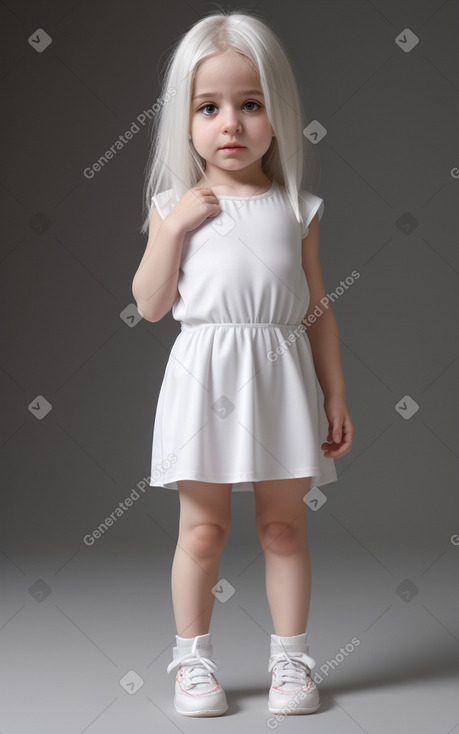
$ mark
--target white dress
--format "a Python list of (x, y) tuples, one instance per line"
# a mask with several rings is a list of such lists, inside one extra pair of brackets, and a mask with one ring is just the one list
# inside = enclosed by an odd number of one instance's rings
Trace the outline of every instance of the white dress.
[[(190, 480), (233, 484), (232, 491), (253, 491), (252, 481), (312, 477), (310, 486), (319, 486), (338, 480), (334, 460), (323, 456), (320, 444), (327, 440), (328, 423), (323, 406), (324, 397), (315, 370), (307, 330), (300, 326), (306, 314), (310, 299), (307, 281), (302, 265), (302, 241), (316, 212), (322, 217), (324, 206), (322, 199), (302, 189), (298, 192), (302, 223), (297, 221), (283, 186), (274, 181), (269, 191), (252, 197), (217, 196), (222, 214), (206, 220), (184, 238), (178, 284), (179, 295), (172, 308), (173, 318), (181, 322), (181, 331), (172, 347), (158, 398), (153, 434), (150, 486), (178, 489), (177, 480)], [(168, 189), (152, 198), (163, 220), (173, 207)]]

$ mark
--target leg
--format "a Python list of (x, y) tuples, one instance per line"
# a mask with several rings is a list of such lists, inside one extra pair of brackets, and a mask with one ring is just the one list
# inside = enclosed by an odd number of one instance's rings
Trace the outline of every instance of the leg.
[(311, 584), (310, 561), (306, 535), (306, 505), (303, 499), (309, 489), (311, 478), (297, 478), (299, 479), (276, 480), (253, 482), (256, 505), (256, 528), (265, 556), (266, 590), (276, 635), (291, 636), (301, 634), (306, 630), (310, 602)]
[(171, 582), (174, 611), (177, 633), (181, 637), (189, 638), (208, 633), (215, 598), (211, 591), (212, 587), (217, 583), (220, 558), (229, 534), (231, 522), (230, 507), (232, 484), (218, 484), (188, 480), (178, 482), (180, 503), (179, 535), (172, 568)]

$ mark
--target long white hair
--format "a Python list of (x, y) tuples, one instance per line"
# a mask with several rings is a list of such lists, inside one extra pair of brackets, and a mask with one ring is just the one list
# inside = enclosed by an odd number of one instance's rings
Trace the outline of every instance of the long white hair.
[[(204, 159), (199, 155), (188, 137), (190, 121), (190, 102), (197, 65), (208, 56), (232, 48), (252, 61), (258, 74), (265, 101), (267, 114), (275, 135), (269, 148), (262, 158), (262, 168), (265, 174), (285, 187), (298, 221), (300, 217), (298, 206), (298, 191), (302, 181), (303, 167), (303, 128), (308, 124), (289, 59), (279, 39), (266, 22), (246, 13), (222, 10), (211, 14), (196, 22), (176, 43), (162, 73), (160, 108), (151, 125), (151, 148), (144, 189), (145, 218), (140, 231), (147, 234), (153, 207), (152, 196), (171, 188), (174, 203), (178, 202), (186, 192), (202, 178), (206, 179)], [(311, 143), (307, 140), (306, 155), (311, 163), (315, 160)], [(309, 164), (306, 170), (310, 175)]]

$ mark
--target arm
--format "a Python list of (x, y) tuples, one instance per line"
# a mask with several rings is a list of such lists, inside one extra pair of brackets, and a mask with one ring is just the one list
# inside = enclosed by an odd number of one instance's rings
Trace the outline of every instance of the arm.
[(140, 315), (147, 320), (155, 322), (160, 320), (170, 310), (178, 295), (178, 280), (182, 249), (185, 232), (177, 226), (174, 220), (169, 216), (162, 220), (155, 207), (152, 215), (149, 228), (149, 236), (145, 252), (133, 280), (132, 290)]
[(155, 206), (149, 225), (149, 236), (145, 252), (132, 283), (132, 290), (140, 315), (150, 321), (160, 321), (179, 297), (178, 284), (183, 244), (186, 233), (193, 230), (209, 217), (214, 217), (221, 213), (218, 201), (211, 188), (197, 185), (189, 189), (163, 220), (162, 220)]
[[(304, 319), (312, 318), (307, 323), (307, 335), (310, 341), (316, 373), (324, 394), (324, 407), (329, 423), (328, 441), (333, 441), (331, 449), (327, 443), (321, 445), (329, 450), (324, 455), (333, 458), (341, 457), (350, 450), (354, 428), (346, 405), (344, 375), (342, 367), (337, 323), (326, 296), (320, 262), (319, 245), (319, 223), (317, 213), (309, 224), (309, 232), (302, 242), (302, 263), (310, 293), (310, 303)], [(314, 310), (318, 305), (322, 312), (319, 316), (314, 315)]]

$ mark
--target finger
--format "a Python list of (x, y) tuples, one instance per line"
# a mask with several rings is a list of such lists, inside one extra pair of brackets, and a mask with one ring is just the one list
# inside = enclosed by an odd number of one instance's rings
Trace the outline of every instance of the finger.
[(342, 447), (338, 449), (333, 449), (324, 452), (324, 457), (326, 458), (333, 459), (337, 459), (342, 457), (346, 452), (346, 450)]
[(349, 451), (351, 446), (351, 442), (345, 439), (340, 445), (332, 444), (322, 444), (321, 448), (324, 450), (324, 455), (328, 458), (339, 458)]
[(334, 428), (332, 432), (332, 437), (334, 442), (338, 444), (341, 441), (342, 437), (342, 425), (337, 423)]

